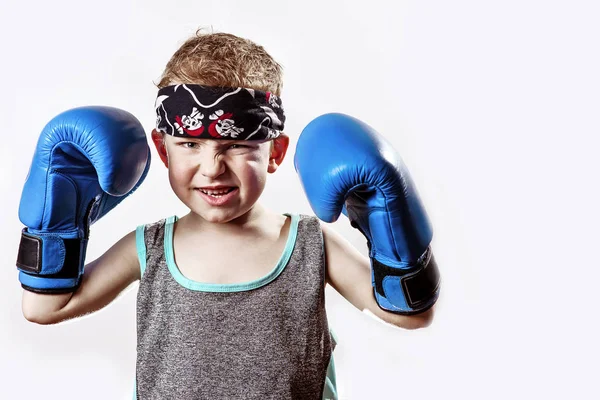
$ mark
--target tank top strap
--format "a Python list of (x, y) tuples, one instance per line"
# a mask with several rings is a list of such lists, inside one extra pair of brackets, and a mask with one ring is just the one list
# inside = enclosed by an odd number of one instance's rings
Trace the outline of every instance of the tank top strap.
[(149, 258), (158, 259), (154, 261), (159, 261), (160, 257), (163, 252), (163, 247), (165, 231), (165, 226), (172, 223), (177, 220), (176, 216), (167, 217), (153, 223), (138, 226), (136, 229), (136, 246), (140, 268), (140, 276), (143, 276), (148, 266), (156, 265), (156, 263), (149, 262)]

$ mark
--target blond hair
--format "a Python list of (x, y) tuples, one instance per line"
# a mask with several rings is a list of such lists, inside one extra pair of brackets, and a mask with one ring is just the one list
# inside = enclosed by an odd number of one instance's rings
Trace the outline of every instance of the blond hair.
[(157, 86), (161, 88), (178, 83), (225, 87), (244, 87), (264, 91), (268, 91), (280, 96), (283, 84), (282, 73), (282, 68), (266, 51), (263, 47), (249, 40), (226, 33), (202, 33), (202, 29), (198, 29), (194, 36), (185, 41), (168, 62)]

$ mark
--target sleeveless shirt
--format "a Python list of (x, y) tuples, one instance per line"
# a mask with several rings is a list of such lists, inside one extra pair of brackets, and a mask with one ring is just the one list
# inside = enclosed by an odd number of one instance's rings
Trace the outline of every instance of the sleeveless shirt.
[(173, 231), (176, 215), (136, 229), (136, 243), (142, 273), (137, 298), (137, 347), (135, 399), (149, 400), (180, 399), (241, 399), (256, 400), (273, 399), (284, 400), (337, 399), (335, 376), (332, 352), (335, 347), (335, 338), (328, 328), (324, 299), (325, 259), (322, 233), (318, 219), (313, 216), (290, 214), (291, 224), (285, 248), (278, 262), (268, 274), (254, 281), (238, 284), (215, 284), (193, 281), (182, 275), (175, 262), (173, 251)]

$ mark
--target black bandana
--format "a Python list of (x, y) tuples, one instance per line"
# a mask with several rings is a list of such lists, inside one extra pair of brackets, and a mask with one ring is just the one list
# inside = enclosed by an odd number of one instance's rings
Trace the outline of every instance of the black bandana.
[(157, 115), (156, 130), (175, 136), (182, 137), (203, 138), (237, 140), (266, 140), (278, 137), (284, 128), (285, 117), (280, 98), (272, 93), (246, 88), (234, 88), (212, 87), (188, 84), (179, 84), (166, 87), (159, 90), (155, 105)]

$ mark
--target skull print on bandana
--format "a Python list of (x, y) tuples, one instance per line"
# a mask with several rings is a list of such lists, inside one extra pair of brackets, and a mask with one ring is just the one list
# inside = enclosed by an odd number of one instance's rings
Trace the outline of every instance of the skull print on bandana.
[(280, 98), (272, 93), (246, 88), (233, 88), (215, 87), (187, 84), (179, 84), (165, 87), (159, 90), (155, 104), (155, 108), (157, 116), (156, 129), (167, 134), (180, 137), (245, 140), (267, 140), (277, 138), (284, 128), (285, 116)]

